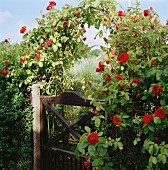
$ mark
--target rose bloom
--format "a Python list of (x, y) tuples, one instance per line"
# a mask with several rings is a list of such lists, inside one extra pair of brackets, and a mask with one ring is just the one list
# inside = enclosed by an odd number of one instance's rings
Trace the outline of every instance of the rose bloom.
[(22, 27), (21, 26), (20, 33), (25, 33), (26, 29), (26, 26), (22, 26), (24, 27)]
[(148, 16), (150, 12), (148, 9), (146, 10), (144, 10), (143, 14), (144, 12), (144, 16)]
[(56, 6), (56, 2), (54, 1), (50, 1), (49, 4), (51, 6)]
[(160, 87), (158, 84), (155, 84), (152, 88), (152, 93), (155, 95), (161, 94), (163, 90), (161, 85)]
[(46, 7), (46, 10), (50, 10), (52, 7), (53, 6), (49, 5)]
[(7, 43), (10, 41), (7, 39), (5, 39), (4, 42)]
[(89, 143), (92, 144), (96, 144), (99, 140), (98, 134), (96, 133), (92, 133), (87, 137), (89, 138), (87, 138)]
[(124, 85), (119, 85), (119, 86), (122, 90), (124, 87)]
[(122, 75), (120, 74), (119, 73), (116, 77), (116, 79), (121, 80), (122, 79)]
[(89, 166), (89, 162), (87, 161), (85, 161), (84, 163), (83, 161), (84, 167), (88, 167)]
[(92, 114), (95, 114), (95, 116), (98, 112), (98, 110), (92, 110)]
[(25, 61), (26, 60), (22, 57), (20, 57), (20, 62), (24, 63)]
[(166, 24), (168, 27), (168, 21), (167, 19)]
[(138, 78), (133, 78), (135, 79), (131, 82), (136, 84), (140, 83), (140, 80)]
[(110, 60), (106, 60), (106, 64), (109, 64), (110, 62)]
[(51, 38), (50, 40), (46, 40), (45, 44), (46, 46), (50, 46), (52, 42)]
[(107, 82), (111, 80), (111, 76), (110, 75), (106, 75), (106, 80)]
[(127, 61), (129, 58), (129, 54), (126, 52), (122, 52), (124, 53), (119, 54), (117, 59), (119, 59), (117, 60), (121, 63), (120, 64), (127, 62)]
[(5, 75), (9, 73), (9, 71), (7, 70), (0, 70), (0, 74), (3, 75)]
[(123, 17), (127, 14), (126, 13), (121, 11), (122, 10), (118, 11), (118, 16)]
[(149, 114), (147, 114), (143, 116), (142, 120), (144, 124), (149, 124), (153, 119), (153, 115)]
[(120, 125), (121, 123), (119, 117), (117, 115), (112, 118), (114, 119), (112, 119), (114, 124), (116, 125)]
[(162, 119), (166, 116), (166, 112), (164, 111), (165, 110), (159, 107), (156, 111), (155, 109), (154, 115), (155, 113), (155, 116), (161, 118)]
[(160, 139), (158, 137), (154, 137), (154, 140), (157, 141)]
[(40, 55), (36, 55), (35, 57), (38, 61), (40, 59)]
[(122, 25), (122, 23), (120, 23), (116, 25), (116, 29), (119, 29)]
[(151, 65), (156, 65), (156, 61), (152, 60), (151, 63)]
[(4, 64), (8, 65), (6, 64), (8, 64), (8, 60), (4, 60)]

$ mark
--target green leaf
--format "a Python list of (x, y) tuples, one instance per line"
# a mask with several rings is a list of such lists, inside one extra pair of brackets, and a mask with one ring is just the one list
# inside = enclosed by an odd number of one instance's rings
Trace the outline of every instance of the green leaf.
[(53, 44), (52, 47), (54, 52), (56, 52), (58, 50), (58, 46)]
[(162, 161), (162, 154), (159, 154), (157, 157), (157, 161), (159, 162)]
[(43, 62), (39, 62), (39, 67), (43, 67)]
[(103, 134), (103, 132), (99, 132), (98, 135), (98, 136), (102, 136)]
[(90, 133), (91, 131), (91, 129), (87, 126), (85, 126), (85, 129), (87, 133)]
[(162, 155), (162, 161), (164, 165), (167, 161), (167, 157), (164, 155)]
[(152, 156), (153, 152), (153, 145), (150, 145), (148, 150), (149, 154), (151, 154)]
[(94, 160), (92, 163), (92, 166), (95, 167), (97, 167), (99, 164), (99, 158), (95, 159)]
[(106, 149), (102, 148), (100, 150), (100, 154), (101, 156), (105, 156), (106, 152)]
[(125, 114), (124, 113), (122, 117), (125, 118), (129, 118), (129, 115)]
[(157, 164), (157, 158), (156, 157), (152, 157), (152, 160), (153, 164)]
[(157, 117), (154, 117), (154, 123), (156, 124), (160, 124), (161, 123), (161, 119)]
[(88, 149), (88, 153), (91, 155), (95, 155), (96, 151), (96, 149), (94, 145), (89, 145)]
[(101, 119), (97, 118), (95, 120), (95, 126), (98, 127), (100, 126), (100, 120)]
[(154, 126), (150, 124), (148, 125), (149, 131), (150, 129), (153, 133), (154, 131)]

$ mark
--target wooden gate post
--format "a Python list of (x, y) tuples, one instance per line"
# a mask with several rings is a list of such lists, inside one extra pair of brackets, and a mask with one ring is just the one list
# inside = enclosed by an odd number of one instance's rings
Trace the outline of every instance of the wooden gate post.
[(35, 83), (32, 87), (32, 98), (33, 114), (33, 133), (34, 149), (34, 170), (40, 170), (40, 85), (36, 84)]

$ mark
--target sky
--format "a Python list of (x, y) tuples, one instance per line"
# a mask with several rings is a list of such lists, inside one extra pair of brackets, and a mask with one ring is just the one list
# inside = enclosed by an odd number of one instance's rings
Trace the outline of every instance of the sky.
[[(15, 43), (19, 43), (22, 39), (22, 34), (20, 34), (20, 29), (22, 26), (26, 26), (28, 31), (29, 30), (33, 28), (37, 26), (37, 22), (36, 24), (35, 18), (41, 18), (40, 10), (44, 12), (42, 13), (46, 13), (46, 8), (51, 0), (0, 0), (0, 42), (10, 38), (10, 42)], [(153, 6), (154, 11), (156, 11), (160, 18), (161, 23), (165, 25), (167, 18), (168, 20), (168, 0), (139, 0), (143, 9), (148, 9)], [(94, 38), (95, 34), (96, 34), (94, 28), (89, 29), (86, 34), (87, 38), (86, 43), (90, 44), (88, 45), (100, 44), (104, 41), (102, 40), (96, 40), (96, 44)], [(79, 2), (78, 0), (54, 0), (57, 4), (55, 8), (60, 9), (66, 4), (69, 4), (76, 7)], [(128, 5), (128, 1), (130, 0), (117, 0), (125, 9)], [(131, 0), (133, 4), (134, 2), (135, 4), (136, 0)]]

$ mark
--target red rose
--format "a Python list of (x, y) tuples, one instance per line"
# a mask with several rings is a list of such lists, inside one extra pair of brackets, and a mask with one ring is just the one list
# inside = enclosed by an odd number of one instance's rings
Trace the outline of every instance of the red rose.
[(4, 60), (4, 64), (8, 65), (6, 64), (8, 64), (8, 60)]
[(154, 115), (155, 113), (155, 116), (161, 118), (162, 119), (166, 116), (166, 112), (164, 111), (165, 110), (159, 107), (156, 111), (155, 109)]
[(104, 18), (105, 23), (107, 20), (107, 18)]
[(96, 72), (100, 72), (100, 69), (98, 68), (96, 68)]
[(98, 112), (98, 110), (92, 110), (92, 114), (95, 114), (95, 116)]
[(122, 79), (122, 75), (120, 74), (119, 73), (116, 77), (116, 79), (121, 80)]
[(86, 161), (82, 163), (85, 165), (83, 166), (88, 167), (89, 166), (89, 162), (87, 161)]
[(150, 10), (153, 10), (153, 7), (150, 7)]
[(88, 85), (91, 85), (91, 83), (92, 82), (88, 81)]
[(4, 72), (5, 75), (9, 73), (8, 69), (7, 71), (6, 69)]
[(103, 37), (104, 41), (107, 42), (107, 38), (105, 37)]
[(20, 62), (24, 63), (25, 61), (26, 60), (22, 57), (20, 57)]
[(118, 58), (117, 58), (120, 63), (121, 64), (125, 62), (127, 62), (127, 61), (129, 58), (129, 54), (126, 52), (124, 52), (118, 55)]
[(77, 19), (80, 15), (80, 12), (78, 10), (76, 13), (76, 14)]
[(98, 142), (99, 138), (97, 133), (92, 133), (87, 137), (89, 138), (87, 138), (89, 143), (92, 144), (96, 144)]
[(160, 139), (158, 137), (154, 137), (154, 140), (157, 141)]
[(163, 90), (161, 85), (160, 87), (158, 84), (155, 84), (152, 88), (152, 93), (155, 95), (161, 94)]
[(144, 16), (148, 16), (150, 11), (147, 9), (148, 10), (144, 10)]
[(50, 46), (52, 42), (51, 38), (50, 40), (46, 40), (45, 44), (46, 46)]
[(49, 5), (46, 7), (46, 10), (50, 10), (52, 7), (53, 6)]
[(120, 23), (116, 25), (116, 29), (119, 29), (122, 25), (122, 23)]
[(168, 27), (168, 21), (167, 19), (166, 24)]
[(7, 43), (10, 41), (7, 39), (5, 39), (4, 42)]
[(39, 50), (35, 50), (35, 53), (38, 54), (39, 54)]
[(119, 86), (122, 90), (124, 87), (124, 85), (119, 85)]
[(118, 11), (118, 16), (123, 17), (127, 14), (126, 13), (121, 11)]
[(144, 124), (149, 124), (153, 119), (153, 115), (147, 114), (143, 116), (142, 120)]
[(151, 25), (150, 28), (153, 29), (154, 29), (154, 25)]
[(110, 62), (110, 60), (106, 60), (106, 64), (109, 64)]
[(106, 75), (106, 80), (107, 82), (111, 80), (111, 76), (110, 75)]
[(25, 33), (26, 29), (26, 26), (22, 26), (24, 27), (22, 27), (21, 26), (20, 33)]
[(116, 125), (120, 125), (121, 123), (119, 117), (117, 115), (112, 118), (114, 119), (112, 119), (114, 124)]
[(140, 83), (140, 80), (138, 78), (133, 78), (135, 79), (131, 82), (136, 84)]
[(50, 1), (49, 4), (51, 6), (56, 6), (56, 2), (54, 1)]
[(151, 63), (151, 65), (156, 65), (156, 61), (152, 60)]
[(36, 55), (35, 57), (38, 61), (40, 59), (40, 55)]

